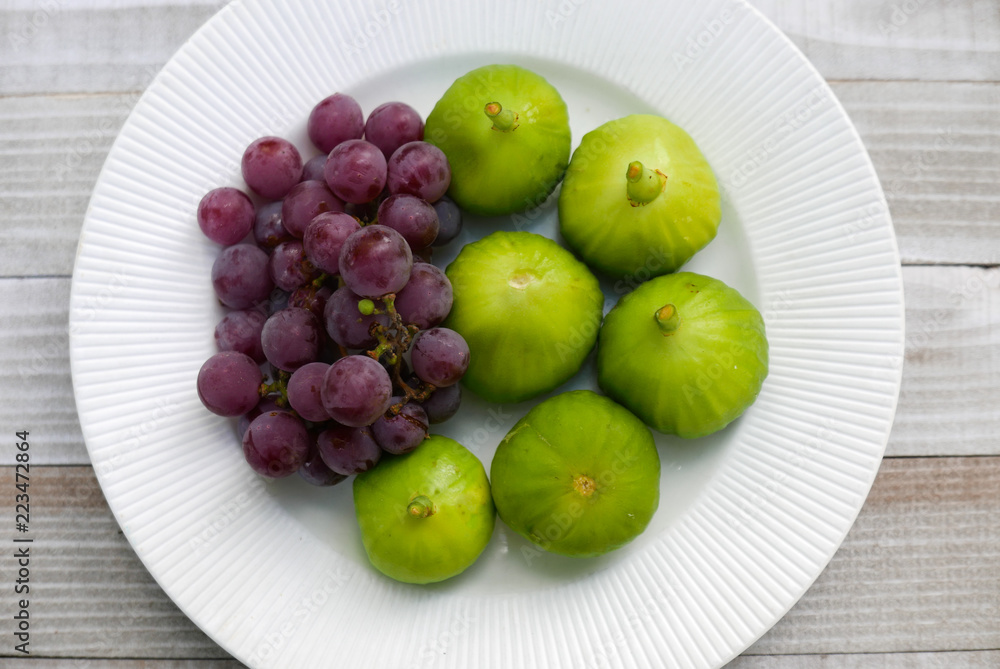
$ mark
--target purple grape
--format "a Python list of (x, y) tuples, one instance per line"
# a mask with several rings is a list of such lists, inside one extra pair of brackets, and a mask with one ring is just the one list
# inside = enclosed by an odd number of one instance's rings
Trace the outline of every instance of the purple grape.
[(425, 247), (425, 248), (414, 250), (413, 253), (414, 262), (421, 262), (431, 264), (433, 254), (432, 247)]
[(215, 329), (214, 336), (219, 351), (235, 351), (246, 354), (258, 363), (263, 363), (265, 359), (260, 341), (261, 333), (266, 317), (260, 309), (231, 310), (220, 320)]
[(307, 309), (322, 323), (326, 304), (333, 292), (331, 288), (324, 286), (317, 288), (312, 285), (306, 285), (295, 290), (289, 295), (287, 305), (289, 307), (297, 307)]
[(211, 240), (225, 246), (229, 246), (238, 243), (251, 231), (255, 218), (254, 206), (246, 194), (236, 188), (224, 187), (209, 191), (200, 201), (197, 211), (197, 221), (202, 232)]
[(404, 193), (414, 195), (432, 203), (441, 198), (450, 186), (451, 178), (451, 170), (445, 154), (437, 147), (429, 143), (421, 141), (414, 141), (401, 146), (393, 153), (387, 164), (387, 183), (391, 194)]
[(303, 167), (301, 156), (295, 146), (282, 138), (267, 136), (253, 141), (244, 152), (241, 165), (243, 177), (249, 188), (262, 197), (269, 199), (279, 199), (284, 197), (301, 178)]
[(351, 234), (344, 243), (338, 262), (341, 276), (347, 286), (355, 293), (363, 297), (374, 298), (400, 291), (409, 279), (412, 266), (412, 253), (404, 238), (393, 229), (380, 225), (369, 225)]
[(385, 186), (387, 175), (386, 159), (375, 145), (360, 139), (352, 139), (339, 144), (331, 151), (324, 170), (325, 181), (336, 196), (346, 202), (358, 204), (371, 202), (377, 198)]
[(390, 321), (386, 315), (363, 315), (358, 309), (358, 303), (362, 298), (354, 293), (348, 287), (344, 286), (335, 290), (328, 300), (324, 312), (324, 322), (327, 333), (334, 342), (348, 349), (370, 349), (376, 345), (376, 339), (369, 333), (373, 322), (387, 327)]
[(344, 141), (361, 138), (364, 131), (364, 117), (360, 106), (352, 97), (339, 93), (335, 93), (318, 103), (311, 112), (307, 124), (307, 131), (310, 139), (317, 148), (324, 153), (328, 153)]
[(392, 383), (388, 373), (377, 361), (366, 355), (350, 355), (334, 362), (327, 371), (321, 391), (323, 403), (331, 417), (341, 424), (356, 427), (370, 425), (388, 409), (392, 395)]
[(276, 402), (278, 395), (270, 395), (261, 398), (257, 405), (249, 411), (239, 417), (238, 424), (238, 433), (242, 438), (250, 424), (255, 418), (263, 413), (274, 411), (285, 411), (286, 409), (278, 406)]
[(395, 454), (401, 454), (409, 452), (417, 448), (428, 435), (428, 416), (420, 405), (413, 403), (405, 403), (400, 406), (398, 413), (393, 414), (393, 409), (404, 401), (404, 397), (395, 397), (391, 399), (392, 407), (372, 424), (372, 432), (378, 445), (387, 452)]
[(270, 254), (269, 263), (269, 273), (275, 285), (285, 291), (291, 292), (313, 281), (318, 277), (319, 273), (306, 256), (303, 243), (297, 240), (280, 243)]
[(365, 139), (378, 147), (387, 159), (401, 146), (407, 142), (423, 140), (424, 123), (418, 112), (410, 106), (401, 102), (387, 102), (375, 108), (369, 115), (364, 128)]
[(424, 200), (416, 196), (405, 194), (391, 195), (381, 203), (377, 215), (379, 224), (392, 228), (401, 234), (414, 251), (430, 246), (438, 236), (439, 224), (437, 213), (434, 207)]
[(268, 251), (285, 241), (290, 241), (294, 238), (283, 225), (281, 213), (283, 204), (280, 200), (263, 204), (257, 211), (253, 228), (254, 239), (261, 248)]
[(290, 234), (299, 239), (303, 237), (307, 226), (317, 216), (326, 212), (336, 212), (343, 211), (343, 203), (334, 195), (323, 181), (302, 181), (294, 186), (282, 202), (282, 218), (283, 224)]
[(333, 275), (339, 274), (339, 257), (344, 243), (349, 236), (362, 227), (356, 218), (345, 213), (331, 212), (318, 215), (309, 224), (305, 231), (303, 242), (306, 255), (313, 265), (323, 271)]
[(211, 275), (212, 284), (218, 298), (224, 305), (233, 309), (246, 309), (267, 301), (274, 286), (268, 267), (269, 262), (267, 254), (255, 245), (247, 244), (239, 244), (223, 249), (213, 264)]
[(310, 485), (325, 487), (333, 486), (345, 480), (348, 476), (332, 471), (322, 459), (316, 442), (318, 434), (310, 433), (310, 444), (307, 457), (298, 471), (299, 476)]
[(414, 337), (411, 349), (411, 364), (415, 373), (425, 382), (438, 387), (450, 386), (458, 382), (467, 370), (469, 362), (469, 348), (463, 337), (455, 331), (445, 328), (434, 328), (420, 332)]
[(444, 272), (435, 266), (424, 262), (414, 262), (408, 283), (396, 296), (395, 307), (405, 323), (417, 325), (422, 331), (434, 327), (442, 322), (451, 310), (453, 299), (452, 285)]
[(461, 400), (461, 387), (458, 383), (454, 385), (436, 388), (428, 399), (421, 403), (431, 424), (438, 424), (446, 421), (456, 414), (460, 406)]
[(313, 422), (321, 422), (329, 420), (329, 415), (323, 405), (320, 393), (323, 380), (329, 365), (321, 362), (311, 362), (300, 367), (293, 372), (287, 382), (287, 393), (289, 406), (304, 419)]
[(451, 241), (459, 235), (462, 229), (462, 216), (461, 211), (457, 204), (447, 196), (443, 196), (433, 204), (438, 216), (439, 224), (439, 229), (437, 237), (432, 246), (441, 246), (446, 244)]
[(224, 351), (215, 354), (205, 361), (199, 371), (196, 384), (199, 397), (205, 407), (215, 414), (228, 417), (235, 417), (247, 413), (255, 407), (259, 400), (259, 389), (262, 379), (262, 375), (256, 362), (247, 355), (234, 351)]
[(379, 460), (382, 452), (368, 427), (355, 427), (333, 424), (318, 435), (317, 446), (321, 458), (332, 471), (345, 475), (354, 475), (368, 470), (375, 466)]
[(317, 361), (323, 345), (323, 337), (319, 323), (314, 315), (306, 309), (291, 307), (277, 312), (268, 318), (263, 327), (261, 338), (263, 351), (268, 361), (278, 369), (291, 372), (308, 363)]
[(272, 478), (286, 477), (298, 471), (308, 456), (310, 442), (308, 432), (300, 419), (285, 411), (274, 411), (261, 414), (251, 422), (243, 438), (243, 449), (245, 458), (253, 470), (265, 477)]
[(326, 152), (310, 159), (304, 164), (303, 169), (302, 182), (312, 180), (324, 182), (324, 170), (328, 155)]

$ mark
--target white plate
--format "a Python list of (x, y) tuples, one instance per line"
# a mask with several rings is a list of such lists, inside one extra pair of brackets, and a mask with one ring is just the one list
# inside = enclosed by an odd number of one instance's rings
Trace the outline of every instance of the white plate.
[[(750, 6), (733, 1), (628, 3), (593, 0), (508, 0), (487, 5), (460, 0), (300, 2), (234, 2), (209, 21), (171, 60), (142, 97), (107, 158), (84, 223), (71, 295), (71, 367), (84, 436), (105, 495), (132, 546), (165, 591), (199, 626), (242, 662), (260, 667), (706, 667), (722, 665), (771, 627), (811, 584), (837, 549), (868, 493), (888, 438), (901, 378), (903, 306), (898, 256), (883, 194), (861, 141), (828, 87), (791, 44)], [(355, 95), (367, 112), (383, 100), (404, 99), (425, 115), (450, 82), (472, 67), (493, 62), (517, 62), (543, 73), (565, 95), (575, 139), (606, 120), (634, 112), (660, 112), (691, 131), (725, 186), (724, 219), (719, 237), (687, 267), (722, 278), (753, 300), (765, 315), (771, 347), (771, 370), (758, 401), (742, 419), (717, 436), (692, 444), (661, 438), (662, 504), (649, 530), (630, 546), (604, 558), (578, 561), (537, 552), (500, 524), (484, 557), (466, 574), (434, 587), (412, 587), (387, 580), (367, 565), (353, 518), (349, 485), (310, 490), (296, 478), (265, 484), (244, 465), (233, 422), (209, 414), (195, 397), (194, 376), (213, 350), (212, 329), (220, 315), (207, 274), (218, 249), (200, 235), (193, 216), (197, 202), (208, 188), (240, 184), (238, 162), (244, 146), (261, 134), (285, 135), (312, 156), (303, 127), (312, 104), (337, 89)], [(468, 398), (463, 413), (444, 428), (488, 463), (496, 445), (528, 405), (492, 407)], [(550, 204), (519, 222), (529, 229), (554, 234), (555, 210)], [(518, 222), (469, 223), (463, 242), (491, 227), (513, 228)], [(567, 387), (593, 387), (589, 366)], [(626, 286), (608, 284), (608, 307)]]

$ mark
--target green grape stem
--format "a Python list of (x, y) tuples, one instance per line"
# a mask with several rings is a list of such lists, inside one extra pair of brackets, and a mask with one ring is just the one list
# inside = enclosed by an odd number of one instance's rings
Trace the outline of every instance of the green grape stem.
[(269, 383), (266, 380), (261, 383), (258, 389), (258, 393), (261, 398), (274, 394), (280, 395), (275, 401), (276, 405), (282, 408), (289, 407), (287, 388), (287, 382), (290, 377), (290, 373), (283, 370), (278, 370), (277, 378)]
[(627, 186), (626, 191), (628, 199), (633, 207), (646, 205), (655, 200), (665, 188), (667, 177), (658, 169), (649, 170), (639, 161), (633, 161), (628, 166), (626, 173)]
[(420, 331), (416, 325), (406, 324), (394, 306), (395, 294), (387, 294), (380, 299), (384, 306), (384, 310), (374, 307), (372, 313), (389, 315), (389, 325), (383, 325), (377, 322), (372, 323), (369, 332), (377, 341), (377, 346), (366, 353), (376, 360), (384, 359), (392, 368), (391, 375), (394, 382), (404, 393), (404, 401), (397, 406), (390, 408), (394, 415), (398, 413), (402, 405), (410, 401), (422, 402), (429, 398), (436, 387), (430, 384), (421, 384), (414, 388), (403, 379), (401, 373), (404, 354), (408, 351), (416, 334)]

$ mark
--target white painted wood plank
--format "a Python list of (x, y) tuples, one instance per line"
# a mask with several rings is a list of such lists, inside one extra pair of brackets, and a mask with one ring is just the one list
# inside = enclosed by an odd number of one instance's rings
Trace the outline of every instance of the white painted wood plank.
[[(32, 467), (29, 472), (30, 516), (30, 548), (29, 603), (31, 652), (37, 656), (72, 658), (181, 658), (228, 659), (228, 655), (205, 635), (172, 603), (135, 555), (111, 513), (90, 467)], [(13, 615), (18, 598), (11, 587), (0, 588), (0, 611)], [(0, 552), (0, 574), (14, 574), (14, 550)], [(3, 466), (0, 470), (0, 490), (14, 490), (14, 468)], [(0, 645), (0, 666), (14, 653), (12, 643)]]
[(222, 660), (199, 660), (177, 659), (159, 660), (137, 659), (116, 660), (111, 659), (71, 658), (60, 659), (44, 658), (5, 658), (1, 665), (5, 669), (241, 669), (246, 666), (234, 659)]
[[(933, 83), (860, 83), (835, 83), (834, 90), (857, 125), (887, 194), (904, 263), (1000, 264), (1000, 176), (1000, 84)], [(136, 93), (115, 95), (0, 98), (0, 211), (4, 212), (0, 276), (69, 275), (89, 196), (111, 144), (137, 99)], [(867, 212), (858, 212), (857, 222), (844, 231), (848, 236), (867, 226)]]
[(2, 261), (0, 276), (70, 275), (81, 228), (92, 190), (111, 145), (138, 98), (138, 93), (113, 95), (0, 98), (0, 209), (3, 213)]
[[(1000, 81), (1000, 7), (992, 0), (899, 0), (895, 2), (864, 0), (822, 0), (808, 3), (783, 0), (752, 0), (752, 4), (784, 31), (828, 79), (890, 79)], [(183, 42), (223, 4), (224, 0), (178, 0), (150, 3), (91, 1), (82, 6), (62, 0), (39, 0), (30, 4), (22, 1), (0, 8), (0, 95), (141, 90)], [(560, 0), (546, 0), (556, 10)], [(586, 2), (578, 11), (586, 11)]]
[(0, 10), (0, 95), (31, 95), (41, 93), (58, 93), (117, 92), (143, 90), (174, 53), (200, 26), (226, 3), (212, 0), (183, 0), (127, 6), (109, 0), (81, 6), (71, 0), (40, 0), (27, 6), (21, 3)]
[[(1000, 133), (1000, 84), (861, 82), (834, 84), (834, 91), (850, 115), (874, 163), (889, 204), (903, 261), (913, 263), (1000, 264)], [(860, 211), (856, 227), (862, 229), (868, 219)]]
[(885, 460), (864, 508), (835, 557), (799, 603), (748, 652), (755, 654), (836, 653), (869, 653), (958, 650), (995, 650), (1000, 648), (1000, 579), (996, 578), (1000, 555), (1000, 525), (995, 521), (1000, 508), (1000, 458), (910, 458)]
[[(726, 669), (954, 669), (958, 667), (965, 669), (994, 669), (1000, 665), (1000, 651), (974, 651), (968, 652), (857, 654), (790, 655), (780, 656), (761, 656), (745, 655), (726, 665)], [(9, 658), (1, 665), (7, 669), (238, 669), (245, 666), (235, 660), (124, 660), (75, 658), (71, 660), (38, 658), (26, 659)]]
[(816, 2), (789, 0), (751, 0), (749, 1), (788, 35), (827, 79), (878, 80), (941, 80), (1000, 81), (1000, 5), (994, 0), (823, 0)]
[[(903, 271), (907, 308), (906, 352), (899, 406), (887, 450), (888, 456), (975, 455), (1000, 455), (1000, 379), (1000, 268), (929, 266), (906, 266)], [(38, 462), (48, 464), (87, 464), (89, 460), (82, 440), (72, 392), (68, 356), (68, 316), (69, 278), (39, 278), (31, 279), (0, 279), (0, 322), (10, 324), (0, 331), (0, 424), (32, 430)], [(9, 465), (13, 454), (5, 452), (0, 461)]]
[(960, 652), (871, 653), (768, 656), (743, 655), (727, 665), (725, 669), (957, 669), (995, 669), (1000, 666), (1000, 651), (982, 651)]
[(1000, 268), (948, 267), (903, 267), (906, 308), (906, 350), (899, 404), (887, 452), (892, 455), (1000, 454), (1000, 295)]
[[(995, 577), (1000, 551), (1000, 457), (982, 458), (910, 458), (886, 460), (858, 520), (829, 566), (797, 605), (749, 651), (750, 655), (811, 655), (819, 653), (845, 653), (831, 665), (815, 664), (816, 657), (785, 658), (772, 665), (758, 657), (744, 658), (735, 667), (887, 667), (990, 666), (995, 654), (944, 654), (939, 651), (994, 650), (1000, 646), (1000, 629), (996, 624), (1000, 603), (1000, 581)], [(37, 467), (32, 469), (33, 536), (32, 601), (34, 653), (44, 657), (185, 658), (226, 658), (224, 653), (192, 625), (155, 584), (119, 531), (89, 467)], [(907, 653), (878, 665), (881, 655), (860, 660), (850, 653)], [(8, 588), (0, 591), (0, 611), (12, 610), (14, 595)], [(10, 466), (0, 468), (0, 489), (11, 489), (13, 476)], [(0, 553), (0, 573), (10, 573), (11, 556)], [(0, 658), (11, 655), (10, 647), (0, 647)], [(961, 664), (966, 657), (981, 664)], [(959, 664), (940, 664), (949, 657)]]
[[(21, 430), (29, 430), (32, 447), (32, 461), (40, 464), (69, 462), (84, 464), (89, 462), (83, 443), (69, 372), (68, 341), (68, 320), (69, 280), (64, 278), (44, 278), (40, 279), (0, 279), (0, 344), (0, 425), (11, 433)], [(5, 464), (14, 463), (15, 450), (4, 448), (2, 459)]]

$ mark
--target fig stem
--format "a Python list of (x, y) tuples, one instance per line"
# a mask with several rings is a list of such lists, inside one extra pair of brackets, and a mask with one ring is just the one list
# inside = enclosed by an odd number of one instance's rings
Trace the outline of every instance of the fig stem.
[(675, 306), (672, 304), (668, 304), (656, 311), (655, 318), (663, 336), (669, 336), (675, 333), (681, 322)]
[(485, 113), (493, 122), (493, 129), (503, 132), (513, 131), (518, 125), (518, 115), (514, 112), (508, 109), (504, 109), (499, 102), (490, 102), (485, 105), (484, 109)]
[(648, 169), (639, 161), (634, 161), (629, 164), (626, 172), (627, 186), (627, 196), (633, 207), (647, 204), (656, 199), (665, 188), (667, 177), (657, 169)]
[(423, 495), (418, 495), (411, 500), (407, 508), (407, 513), (414, 518), (424, 518), (434, 514), (433, 505), (430, 499)]

